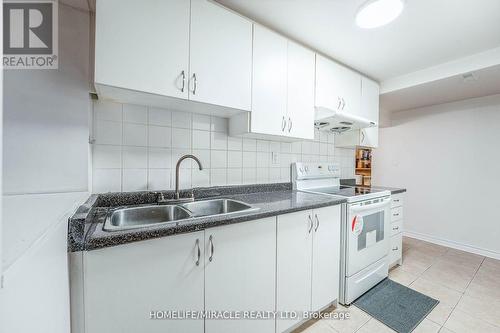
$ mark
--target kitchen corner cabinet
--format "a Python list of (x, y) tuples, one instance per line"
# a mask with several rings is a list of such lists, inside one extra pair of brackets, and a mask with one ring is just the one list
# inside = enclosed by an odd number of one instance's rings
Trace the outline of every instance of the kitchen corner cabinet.
[[(338, 299), (339, 288), (340, 224), (341, 215), (340, 206), (329, 207), (278, 216), (277, 225), (277, 311), (315, 311), (320, 310), (328, 306)], [(293, 319), (277, 319), (277, 332), (282, 332), (300, 324), (301, 318)]]
[[(341, 133), (335, 135), (335, 146), (340, 147), (347, 147), (349, 148), (359, 146), (371, 148), (378, 148), (378, 140), (379, 130), (378, 125), (376, 127), (366, 128), (358, 130), (354, 130)], [(378, 124), (379, 120), (379, 87), (378, 83), (362, 76), (361, 109), (362, 113), (357, 115), (375, 122)]]
[(230, 120), (230, 134), (254, 137), (273, 137), (280, 140), (289, 141), (296, 139), (314, 139), (314, 101), (315, 53), (297, 44), (270, 30), (255, 24), (253, 40), (252, 112), (232, 116)]
[[(187, 100), (247, 111), (251, 110), (252, 22), (214, 3), (203, 0), (175, 0), (161, 1), (157, 0), (131, 1), (125, 3), (119, 0), (96, 0), (95, 85), (100, 96), (117, 100), (123, 102), (182, 108), (180, 101)], [(187, 110), (197, 110), (201, 112), (203, 108), (184, 106)]]
[[(276, 218), (272, 217), (256, 221), (252, 221), (207, 229), (205, 231), (205, 310), (210, 311), (228, 310), (233, 311), (274, 311), (275, 307), (276, 239)], [(263, 332), (274, 333), (275, 325), (274, 320), (265, 319), (235, 320), (222, 320), (206, 320), (205, 327), (205, 333), (228, 333), (237, 332), (246, 333)]]
[(93, 333), (180, 332), (204, 333), (204, 320), (150, 320), (151, 311), (189, 310), (202, 311), (204, 302), (204, 231), (190, 233), (126, 244), (107, 248), (84, 252), (84, 295), (85, 333)]
[(316, 87), (315, 104), (316, 108), (321, 108), (339, 112), (346, 112), (358, 115), (360, 111), (361, 87), (361, 76), (357, 73), (318, 54), (316, 56)]

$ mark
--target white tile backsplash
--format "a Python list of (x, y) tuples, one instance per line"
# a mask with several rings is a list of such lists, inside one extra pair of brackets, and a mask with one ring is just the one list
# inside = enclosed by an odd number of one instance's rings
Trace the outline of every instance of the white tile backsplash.
[[(186, 159), (182, 162), (180, 176), (180, 187), (248, 184), (286, 181), (290, 181), (290, 163), (298, 161), (334, 161), (340, 163), (343, 178), (352, 177), (354, 172), (355, 149), (334, 148), (334, 136), (330, 133), (315, 133), (315, 141), (305, 141), (292, 143), (234, 137), (228, 136), (228, 120), (223, 118), (135, 105), (122, 104), (104, 101), (94, 101), (94, 112), (93, 177), (93, 192), (174, 189), (175, 167), (178, 159), (183, 155), (192, 153), (201, 160), (204, 170), (200, 171), (196, 163)], [(277, 153), (277, 164), (271, 164), (271, 153)]]

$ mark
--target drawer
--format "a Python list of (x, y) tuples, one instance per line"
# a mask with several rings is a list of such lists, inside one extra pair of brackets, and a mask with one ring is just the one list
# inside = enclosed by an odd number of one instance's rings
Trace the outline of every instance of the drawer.
[(403, 230), (403, 220), (401, 219), (396, 221), (392, 223), (391, 224), (391, 237), (397, 234), (402, 232)]
[(401, 195), (393, 195), (392, 198), (391, 204), (391, 208), (393, 208), (403, 206), (403, 196)]
[(391, 244), (389, 256), (389, 260), (390, 264), (392, 264), (402, 258), (402, 233), (399, 233), (391, 237)]
[(400, 207), (392, 208), (391, 211), (391, 223), (394, 223), (395, 221), (403, 219), (403, 208), (402, 206)]

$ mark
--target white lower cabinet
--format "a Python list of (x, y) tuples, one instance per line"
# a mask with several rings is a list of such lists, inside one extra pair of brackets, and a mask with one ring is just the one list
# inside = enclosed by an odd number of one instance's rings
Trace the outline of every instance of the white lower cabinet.
[(340, 205), (314, 210), (314, 219), (315, 225), (313, 239), (312, 279), (312, 310), (319, 310), (332, 303), (332, 301), (337, 299), (339, 294), (339, 273), (340, 263), (338, 258), (340, 258), (340, 222), (341, 216)]
[[(278, 216), (277, 227), (277, 312), (295, 311), (299, 312), (310, 311), (311, 307), (311, 294), (312, 272), (311, 268), (312, 258), (312, 211), (303, 211), (294, 213)], [(282, 332), (300, 322), (302, 318), (284, 319), (277, 319), (277, 332)]]
[[(177, 332), (204, 333), (204, 320), (174, 320), (150, 319), (151, 312), (160, 311), (202, 311), (204, 307), (204, 250), (203, 246), (204, 232), (200, 231), (191, 233), (155, 239), (84, 252), (84, 297), (85, 333), (98, 333)], [(198, 258), (198, 243), (200, 254)]]
[[(338, 300), (339, 283), (340, 230), (340, 205), (216, 227), (200, 231), (131, 243), (83, 252), (83, 285), (78, 289), (83, 292), (84, 333), (186, 332), (193, 333), (256, 332), (271, 333), (289, 330), (300, 322), (301, 318), (286, 320), (272, 318), (273, 311), (289, 311), (302, 316), (302, 312), (320, 310)], [(247, 319), (169, 319), (168, 315), (182, 315), (189, 311), (245, 316), (266, 314), (271, 317)]]
[[(252, 221), (207, 229), (205, 231), (205, 310), (210, 311), (240, 311), (240, 315), (245, 311), (268, 311), (272, 313), (275, 308), (276, 239), (276, 218), (272, 217), (256, 221)], [(256, 320), (258, 319), (239, 320), (206, 320), (205, 327), (205, 333), (237, 332), (242, 333), (267, 332), (271, 333), (275, 331), (275, 321), (271, 319)]]
[(402, 261), (402, 244), (403, 218), (403, 208), (404, 194), (402, 193), (400, 194), (392, 195), (391, 208), (391, 243), (389, 253), (389, 268), (393, 267), (397, 265), (401, 265)]
[(329, 207), (278, 216), (277, 227), (277, 311), (282, 313), (291, 312), (298, 312), (299, 316), (295, 318), (283, 318), (277, 320), (277, 332), (282, 332), (296, 326), (303, 320), (301, 316), (303, 312), (321, 310), (337, 300), (339, 292), (340, 224), (341, 213), (340, 206)]

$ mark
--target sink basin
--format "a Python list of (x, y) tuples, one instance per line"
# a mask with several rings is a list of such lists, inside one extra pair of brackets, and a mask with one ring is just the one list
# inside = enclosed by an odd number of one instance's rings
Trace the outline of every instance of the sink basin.
[(149, 225), (161, 223), (173, 222), (189, 218), (191, 217), (191, 213), (182, 207), (177, 205), (152, 205), (148, 206), (125, 208), (118, 209), (112, 212), (107, 218), (104, 225), (104, 230), (109, 231), (137, 228)]
[(206, 200), (190, 202), (180, 205), (154, 205), (116, 209), (109, 214), (105, 221), (103, 231), (115, 231), (131, 229), (161, 224), (176, 224), (183, 221), (190, 220), (201, 217), (205, 217), (227, 215), (236, 215), (251, 212), (259, 209), (251, 206), (243, 202), (229, 199), (214, 199), (210, 200)]
[(196, 201), (180, 205), (191, 213), (193, 217), (222, 215), (231, 214), (242, 213), (246, 213), (250, 211), (258, 210), (258, 208), (255, 208), (245, 203), (238, 201), (230, 199), (214, 199), (210, 200)]

